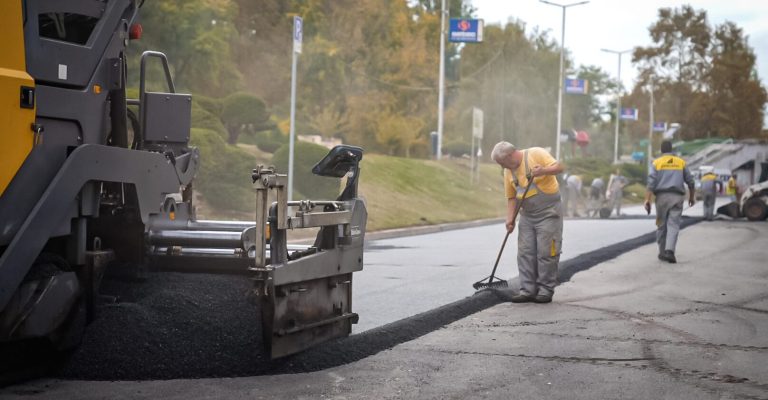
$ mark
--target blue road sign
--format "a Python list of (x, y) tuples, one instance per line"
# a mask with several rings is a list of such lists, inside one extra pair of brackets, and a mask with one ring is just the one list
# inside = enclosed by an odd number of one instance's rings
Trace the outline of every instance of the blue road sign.
[(451, 18), (449, 26), (449, 42), (464, 42), (477, 43), (483, 41), (483, 35), (484, 21), (480, 19), (465, 19)]
[(293, 44), (294, 52), (298, 53), (302, 53), (303, 29), (303, 19), (299, 16), (294, 16), (293, 37)]
[(653, 132), (664, 132), (667, 130), (667, 126), (666, 122), (654, 122), (653, 127)]
[(620, 118), (622, 120), (637, 120), (638, 118), (638, 109), (634, 108), (623, 108), (621, 109)]
[(574, 94), (587, 94), (588, 92), (589, 81), (584, 79), (573, 79), (565, 78), (565, 93)]

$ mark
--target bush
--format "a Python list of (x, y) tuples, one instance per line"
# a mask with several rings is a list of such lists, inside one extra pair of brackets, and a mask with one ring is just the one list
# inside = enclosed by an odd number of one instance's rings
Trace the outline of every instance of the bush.
[(200, 152), (200, 170), (197, 175), (194, 185), (203, 194), (205, 199), (213, 208), (240, 211), (250, 211), (253, 207), (253, 192), (251, 182), (251, 171), (256, 165), (255, 159), (246, 152), (226, 143), (220, 134), (212, 130), (195, 128), (191, 132), (191, 144), (198, 147)]
[(270, 116), (264, 101), (257, 97), (246, 93), (238, 92), (229, 95), (222, 100), (221, 118), (224, 122), (228, 133), (228, 141), (231, 145), (237, 143), (237, 139), (246, 126), (251, 126), (256, 130), (262, 129), (268, 124)]
[(222, 109), (223, 105), (221, 100), (208, 97), (200, 95), (193, 95), (193, 102), (197, 103), (201, 107), (208, 112), (218, 117), (222, 114)]
[[(294, 151), (294, 191), (302, 194), (312, 200), (327, 200), (337, 198), (340, 193), (340, 180), (337, 178), (323, 177), (312, 174), (311, 170), (313, 166), (325, 156), (329, 150), (322, 146), (306, 142), (296, 141)], [(289, 144), (282, 145), (275, 153), (272, 160), (278, 172), (287, 174), (288, 170), (289, 154)], [(294, 200), (297, 200), (296, 195), (294, 195)]]
[(223, 138), (227, 138), (227, 131), (218, 116), (212, 113), (203, 107), (195, 100), (193, 99), (191, 124), (192, 128), (203, 129), (213, 131)]
[(468, 143), (460, 141), (452, 141), (454, 142), (449, 142), (444, 145), (442, 149), (444, 154), (448, 154), (455, 157), (460, 157), (464, 155), (469, 155), (471, 152), (471, 145)]
[(628, 178), (630, 182), (635, 183), (639, 183), (645, 186), (647, 172), (647, 168), (645, 164), (621, 164), (621, 174)]
[(277, 130), (275, 130), (259, 132), (255, 134), (255, 143), (259, 149), (265, 152), (274, 154), (280, 147), (288, 142), (288, 138), (283, 135)]

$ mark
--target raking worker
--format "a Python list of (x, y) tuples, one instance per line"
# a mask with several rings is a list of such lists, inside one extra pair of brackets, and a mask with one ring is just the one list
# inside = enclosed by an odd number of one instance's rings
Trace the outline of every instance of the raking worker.
[(695, 202), (695, 184), (693, 176), (687, 167), (685, 160), (672, 154), (672, 145), (670, 141), (663, 141), (661, 145), (662, 155), (653, 161), (648, 178), (644, 205), (647, 212), (650, 213), (650, 206), (651, 196), (655, 194), (656, 218), (657, 230), (656, 234), (659, 251), (658, 258), (669, 263), (676, 263), (675, 249), (682, 219), (683, 203), (687, 184), (689, 192), (689, 206), (693, 206)]
[[(514, 211), (518, 201), (523, 201), (520, 211), (520, 220), (518, 226), (518, 253), (517, 257), (520, 285), (519, 293), (511, 298), (512, 302), (520, 303), (525, 302), (550, 303), (557, 283), (557, 275), (562, 243), (563, 215), (559, 187), (556, 176), (564, 170), (563, 165), (556, 160), (544, 148), (534, 147), (523, 150), (515, 148), (511, 143), (503, 141), (496, 144), (491, 155), (492, 159), (504, 168), (504, 183), (507, 200), (507, 214), (506, 227), (509, 233), (515, 230)], [(532, 180), (532, 184), (524, 200), (522, 197), (529, 182), (529, 176)]]

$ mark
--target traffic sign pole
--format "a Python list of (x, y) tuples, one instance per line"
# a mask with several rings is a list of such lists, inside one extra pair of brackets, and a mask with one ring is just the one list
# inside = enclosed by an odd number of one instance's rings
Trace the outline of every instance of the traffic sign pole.
[(294, 150), (295, 138), (295, 117), (296, 95), (297, 63), (298, 55), (302, 50), (303, 28), (303, 21), (301, 17), (295, 15), (294, 19), (293, 36), (292, 67), (291, 82), (290, 117), (289, 150), (288, 181), (288, 189), (287, 193), (288, 201), (293, 201)]

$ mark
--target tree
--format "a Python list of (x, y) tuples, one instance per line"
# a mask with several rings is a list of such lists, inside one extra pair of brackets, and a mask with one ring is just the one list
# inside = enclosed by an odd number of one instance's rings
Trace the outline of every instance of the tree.
[(223, 99), (223, 103), (221, 117), (228, 131), (228, 144), (236, 144), (239, 136), (243, 131), (247, 129), (253, 132), (261, 131), (272, 127), (269, 123), (270, 115), (264, 102), (260, 99), (250, 94), (239, 92), (230, 95)]
[(649, 30), (655, 46), (635, 49), (633, 60), (641, 65), (641, 75), (634, 92), (639, 93), (648, 82), (655, 81), (659, 120), (674, 121), (683, 124), (679, 135), (684, 138), (709, 137), (714, 135), (733, 137), (757, 137), (761, 132), (764, 106), (766, 102), (766, 92), (753, 72), (755, 67), (755, 55), (741, 29), (730, 21), (712, 28), (707, 22), (705, 11), (685, 6), (679, 9), (664, 8), (659, 10), (659, 20), (651, 26)]
[(419, 141), (420, 133), (423, 127), (423, 122), (419, 119), (414, 117), (390, 114), (382, 115), (377, 126), (376, 137), (377, 141), (387, 149), (389, 155), (396, 155), (400, 153), (410, 158), (411, 147)]
[(763, 118), (763, 105), (767, 102), (766, 91), (761, 85), (754, 72), (756, 57), (753, 51), (748, 45), (747, 40), (743, 35), (743, 30), (731, 22), (726, 22), (715, 30), (714, 39), (711, 53), (712, 59), (712, 67), (710, 73), (710, 87), (712, 92), (713, 114), (713, 124), (716, 130), (714, 134), (738, 138), (759, 136), (762, 130)]
[[(241, 75), (232, 60), (230, 41), (234, 31), (231, 21), (238, 9), (231, 1), (189, 0), (180, 2), (173, 0), (154, 0), (146, 3), (142, 9), (142, 25), (144, 29), (144, 38), (131, 44), (130, 52), (135, 55), (129, 58), (130, 62), (138, 65), (138, 56), (142, 51), (150, 49), (164, 51), (172, 68), (177, 86), (193, 92), (211, 95), (221, 95), (235, 90), (240, 84)], [(138, 67), (130, 67), (132, 82), (137, 82)], [(155, 79), (149, 82), (157, 84), (162, 82)], [(152, 76), (162, 77), (164, 75), (152, 73)], [(149, 71), (159, 72), (154, 68)]]
[(702, 10), (696, 11), (689, 5), (684, 5), (680, 9), (660, 8), (658, 14), (659, 19), (649, 29), (650, 35), (654, 45), (646, 48), (637, 48), (633, 55), (633, 62), (638, 62), (646, 70), (651, 70), (659, 77), (663, 77), (672, 82), (687, 83), (696, 89), (701, 88), (700, 83), (705, 79), (708, 62), (706, 58), (710, 44), (711, 34), (711, 29), (708, 24), (706, 11)]

